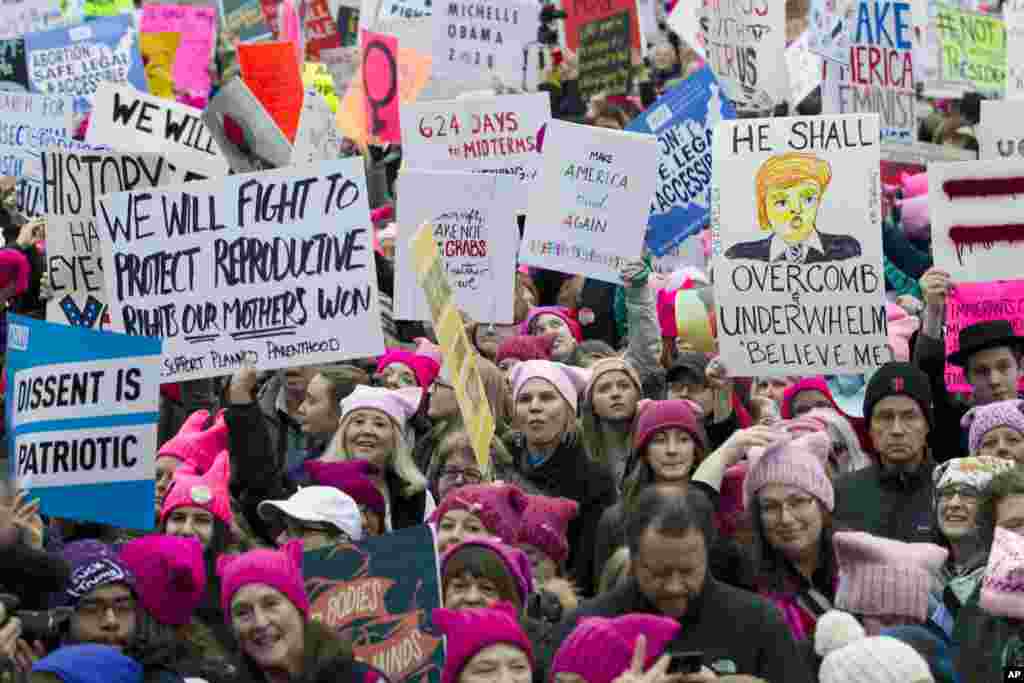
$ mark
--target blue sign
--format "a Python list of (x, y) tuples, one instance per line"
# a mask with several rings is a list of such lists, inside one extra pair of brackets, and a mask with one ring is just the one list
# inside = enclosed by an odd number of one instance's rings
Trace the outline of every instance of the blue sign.
[(9, 443), (9, 465), (12, 478), (41, 502), (41, 512), (51, 516), (110, 524), (119, 527), (142, 530), (152, 529), (155, 521), (155, 465), (162, 342), (159, 338), (135, 337), (46, 322), (11, 314), (8, 318), (7, 379), (5, 418)]
[(711, 135), (718, 122), (735, 118), (735, 111), (730, 101), (724, 95), (709, 68), (705, 67), (679, 83), (627, 126), (626, 130), (657, 135), (659, 144), (659, 156), (655, 195), (652, 200), (646, 236), (646, 247), (657, 256), (662, 256), (682, 242), (685, 238), (698, 232), (708, 223), (712, 174)]

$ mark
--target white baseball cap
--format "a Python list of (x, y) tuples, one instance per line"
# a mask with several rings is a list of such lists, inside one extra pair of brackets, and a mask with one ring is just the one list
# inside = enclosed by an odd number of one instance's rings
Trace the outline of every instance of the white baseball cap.
[(324, 486), (310, 486), (299, 490), (287, 500), (273, 501), (269, 500), (261, 502), (258, 507), (258, 513), (265, 520), (275, 519), (281, 514), (305, 522), (330, 524), (346, 534), (354, 541), (361, 541), (363, 533), (361, 514), (358, 505), (353, 498), (336, 488)]

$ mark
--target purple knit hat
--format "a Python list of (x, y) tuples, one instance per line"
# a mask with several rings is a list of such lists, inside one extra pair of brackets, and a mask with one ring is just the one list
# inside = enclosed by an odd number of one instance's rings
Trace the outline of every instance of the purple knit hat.
[(472, 608), (457, 610), (435, 608), (431, 614), (433, 623), (445, 636), (445, 660), (441, 675), (441, 683), (456, 683), (463, 669), (474, 656), (488, 647), (498, 644), (507, 644), (521, 649), (528, 657), (532, 667), (534, 663), (532, 647), (529, 639), (520, 626), (514, 606), (506, 602), (500, 602), (491, 608)]
[(932, 543), (905, 543), (861, 532), (836, 532), (833, 537), (833, 546), (839, 568), (839, 584), (835, 601), (836, 608), (860, 615), (874, 617), (891, 616), (906, 617), (922, 624), (928, 615), (928, 598), (934, 577), (940, 570), (949, 554), (947, 550)]
[(528, 502), (520, 523), (517, 544), (530, 544), (540, 549), (557, 564), (564, 562), (568, 555), (568, 525), (578, 514), (578, 505), (575, 501), (563, 498), (534, 495), (528, 497)]
[(464, 541), (447, 550), (441, 558), (441, 569), (442, 585), (445, 581), (445, 575), (448, 563), (465, 548), (478, 547), (491, 551), (497, 555), (516, 584), (522, 605), (526, 605), (529, 597), (533, 590), (532, 568), (528, 558), (522, 551), (498, 541), (486, 538), (475, 538)]
[(554, 657), (549, 674), (552, 682), (558, 673), (569, 673), (578, 675), (588, 683), (610, 683), (630, 668), (637, 639), (641, 634), (646, 637), (645, 671), (661, 657), (669, 643), (677, 637), (682, 628), (678, 621), (670, 618), (646, 614), (630, 614), (615, 618), (591, 617), (582, 619), (562, 643)]
[(435, 525), (451, 510), (465, 510), (476, 515), (487, 529), (507, 543), (515, 542), (523, 515), (527, 507), (527, 496), (516, 485), (500, 483), (489, 483), (463, 486), (449, 492), (433, 512), (428, 520)]
[(544, 379), (554, 386), (559, 393), (570, 405), (574, 415), (577, 411), (579, 393), (585, 389), (590, 377), (590, 371), (552, 361), (532, 360), (522, 362), (515, 366), (511, 374), (510, 379), (513, 389), (513, 401), (515, 401), (522, 387), (531, 379)]
[(1024, 537), (1016, 533), (996, 527), (980, 595), (980, 608), (994, 616), (1016, 619), (1024, 619)]
[(135, 578), (129, 569), (121, 560), (111, 546), (96, 540), (89, 539), (70, 543), (64, 547), (62, 555), (70, 567), (69, 579), (63, 591), (53, 595), (50, 607), (75, 607), (82, 598), (98, 587), (119, 583), (126, 584), (134, 593), (136, 584)]
[(962, 428), (969, 430), (969, 452), (973, 455), (978, 453), (985, 434), (998, 427), (1006, 426), (1018, 432), (1024, 437), (1024, 401), (1017, 399), (1013, 399), (971, 408), (964, 416), (961, 421)]
[(706, 454), (708, 443), (706, 433), (703, 426), (703, 417), (698, 404), (688, 400), (641, 401), (637, 408), (634, 429), (633, 452), (638, 454), (645, 448), (656, 432), (671, 428), (679, 428), (687, 432), (700, 448), (702, 453)]
[(159, 623), (172, 626), (179, 626), (189, 623), (194, 611), (201, 603), (207, 587), (207, 578), (202, 545), (196, 538), (162, 535), (150, 535), (129, 542), (120, 549), (120, 559), (135, 577), (137, 594), (143, 607)]
[(811, 433), (795, 439), (783, 439), (764, 449), (751, 449), (747, 456), (751, 464), (744, 482), (744, 498), (746, 510), (752, 509), (751, 504), (758, 491), (770, 484), (790, 485), (801, 489), (818, 499), (827, 510), (831, 512), (835, 504), (834, 490), (823, 464), (827, 459), (831, 441), (824, 433)]
[(377, 468), (367, 460), (353, 460), (334, 462), (325, 462), (314, 458), (303, 462), (303, 468), (313, 481), (318, 485), (334, 487), (349, 495), (359, 504), (380, 515), (386, 514), (386, 502), (384, 496), (369, 477), (376, 473)]
[(217, 561), (217, 572), (221, 579), (221, 605), (226, 619), (230, 624), (230, 606), (235, 593), (244, 586), (251, 584), (264, 584), (277, 590), (287, 597), (304, 616), (308, 614), (309, 600), (304, 587), (302, 570), (303, 560), (303, 543), (293, 539), (277, 550), (254, 550), (238, 555), (221, 555)]

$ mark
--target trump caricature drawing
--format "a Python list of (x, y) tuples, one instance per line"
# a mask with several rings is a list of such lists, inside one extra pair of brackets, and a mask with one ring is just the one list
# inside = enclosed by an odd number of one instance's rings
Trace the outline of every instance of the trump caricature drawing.
[(731, 259), (746, 259), (770, 262), (781, 261), (793, 263), (817, 263), (855, 258), (861, 256), (861, 244), (853, 236), (831, 234), (819, 231), (816, 222), (822, 200), (832, 178), (830, 164), (812, 154), (802, 153), (787, 153), (770, 157), (759, 168), (755, 182), (758, 223), (762, 231), (771, 231), (771, 235), (764, 239), (734, 244), (725, 252), (725, 257)]

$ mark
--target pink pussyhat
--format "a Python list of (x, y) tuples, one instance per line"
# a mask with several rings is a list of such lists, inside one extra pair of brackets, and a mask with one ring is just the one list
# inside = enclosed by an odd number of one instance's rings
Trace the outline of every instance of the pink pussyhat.
[(509, 378), (513, 388), (513, 401), (515, 401), (524, 385), (531, 379), (543, 379), (553, 386), (571, 407), (574, 415), (577, 411), (579, 395), (586, 387), (591, 375), (589, 370), (575, 367), (552, 361), (531, 360), (522, 362), (515, 366)]
[(209, 411), (205, 410), (199, 410), (190, 414), (183, 423), (178, 432), (158, 449), (157, 457), (169, 456), (183, 461), (187, 458), (186, 454), (191, 447), (185, 444), (195, 436), (203, 432), (206, 424), (211, 418)]
[(643, 669), (648, 670), (662, 655), (668, 646), (679, 634), (682, 628), (679, 622), (670, 618), (646, 614), (629, 614), (615, 618), (591, 617), (582, 619), (562, 643), (554, 657), (549, 674), (552, 682), (559, 673), (577, 674), (588, 683), (611, 683), (630, 668), (637, 640), (642, 634), (646, 639), (646, 651)]
[[(212, 426), (204, 431), (203, 426), (208, 420), (209, 414), (205, 411), (199, 411), (190, 416), (177, 435), (168, 441), (158, 453), (158, 457), (166, 455), (178, 458), (184, 462), (180, 469), (186, 474), (201, 475), (210, 469), (216, 457), (222, 452), (228, 449), (229, 434), (223, 411), (218, 413)], [(186, 427), (191, 430), (185, 433)]]
[(386, 514), (386, 502), (384, 496), (369, 477), (378, 475), (378, 469), (367, 460), (353, 460), (334, 462), (324, 462), (315, 458), (303, 462), (303, 469), (317, 485), (334, 487), (350, 496), (359, 504), (380, 515)]
[(534, 495), (527, 497), (527, 504), (519, 526), (518, 544), (527, 544), (538, 548), (557, 564), (564, 562), (568, 556), (568, 525), (577, 516), (579, 506), (575, 501), (563, 498)]
[(438, 525), (450, 510), (463, 510), (474, 514), (489, 532), (496, 535), (507, 543), (514, 543), (521, 520), (528, 503), (526, 494), (515, 485), (502, 483), (489, 483), (463, 486), (450, 491), (440, 503), (430, 516), (430, 523)]
[(220, 454), (206, 473), (200, 476), (181, 472), (180, 468), (174, 474), (170, 488), (166, 495), (160, 514), (160, 527), (164, 527), (169, 516), (176, 509), (184, 507), (196, 507), (208, 511), (230, 528), (234, 520), (229, 490), (230, 474), (229, 452), (225, 450)]
[(230, 625), (231, 617), (230, 605), (236, 592), (248, 584), (262, 584), (275, 589), (287, 597), (304, 616), (308, 616), (309, 600), (303, 584), (303, 543), (298, 540), (291, 540), (278, 550), (259, 549), (247, 552), (240, 555), (220, 555), (217, 561), (217, 572), (221, 579), (221, 604), (226, 620)]
[(391, 349), (379, 358), (376, 370), (378, 374), (391, 364), (398, 363), (406, 365), (414, 374), (420, 387), (425, 390), (433, 383), (440, 371), (440, 362), (431, 356), (422, 355), (417, 352), (411, 352), (400, 349)]
[(926, 171), (915, 174), (910, 174), (906, 172), (902, 172), (900, 178), (901, 184), (903, 188), (904, 197), (910, 198), (928, 194), (928, 175)]
[(997, 526), (994, 533), (994, 538), (982, 584), (979, 606), (985, 611), (994, 616), (1020, 620), (1024, 618), (1024, 537), (1016, 533)]
[(928, 195), (925, 194), (902, 200), (897, 200), (896, 204), (901, 210), (900, 217), (903, 230), (907, 237), (915, 239), (923, 239), (928, 237), (930, 232), (930, 208)]
[(14, 295), (21, 295), (28, 289), (31, 267), (29, 260), (24, 254), (16, 249), (0, 249), (0, 287), (5, 287), (14, 284)]
[(195, 610), (199, 607), (206, 592), (207, 578), (202, 546), (196, 538), (161, 535), (148, 536), (130, 541), (122, 547), (119, 554), (122, 562), (135, 576), (137, 594), (145, 610), (159, 623), (171, 626), (180, 626), (189, 623)]
[(479, 653), (492, 645), (505, 644), (521, 649), (527, 655), (532, 669), (534, 659), (531, 643), (519, 623), (514, 606), (506, 602), (499, 602), (490, 608), (473, 608), (454, 610), (435, 608), (431, 614), (432, 622), (445, 636), (445, 660), (441, 675), (441, 683), (457, 683), (464, 668)]
[(910, 360), (910, 341), (913, 335), (920, 327), (920, 320), (915, 316), (911, 316), (899, 305), (892, 303), (887, 303), (886, 307), (887, 315), (887, 327), (889, 344), (892, 349), (895, 360), (907, 362)]

